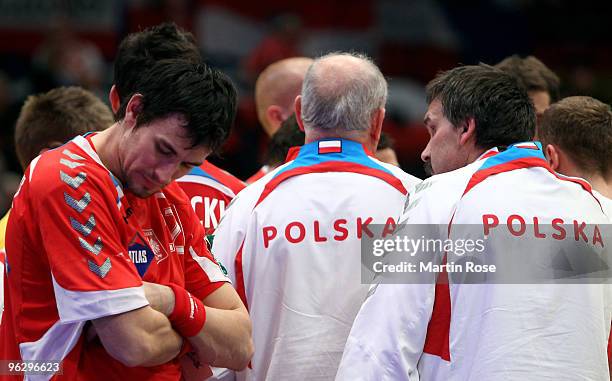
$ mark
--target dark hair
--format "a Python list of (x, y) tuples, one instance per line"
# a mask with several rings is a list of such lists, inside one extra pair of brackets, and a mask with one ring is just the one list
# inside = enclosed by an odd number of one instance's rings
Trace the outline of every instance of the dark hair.
[[(199, 145), (205, 145), (214, 152), (218, 150), (227, 138), (236, 113), (236, 91), (230, 79), (219, 71), (203, 64), (195, 64), (182, 59), (168, 59), (159, 61), (147, 70), (142, 72), (138, 77), (130, 97), (137, 92), (143, 96), (142, 108), (137, 115), (137, 126), (141, 126), (159, 118), (163, 118), (173, 114), (178, 113), (186, 118), (186, 128), (194, 146)], [(124, 110), (127, 104), (122, 104)]]
[(437, 99), (441, 102), (444, 116), (457, 128), (468, 119), (473, 117), (476, 127), (476, 146), (486, 149), (496, 146), (505, 146), (517, 142), (531, 140), (534, 134), (536, 117), (533, 104), (524, 88), (520, 86), (515, 77), (491, 66), (483, 64), (472, 66), (462, 66), (441, 73), (428, 84), (426, 90), (428, 104)]
[(79, 87), (59, 87), (44, 93), (29, 96), (22, 107), (15, 128), (15, 143), (17, 155), (21, 166), (24, 170), (43, 148), (51, 148), (50, 144), (54, 142), (64, 143), (78, 135), (93, 131), (103, 130), (113, 124), (113, 116), (111, 110), (103, 102), (90, 92)]
[(295, 114), (292, 114), (289, 118), (282, 122), (280, 127), (271, 138), (268, 148), (265, 163), (270, 166), (277, 166), (285, 162), (286, 157), (290, 148), (296, 146), (300, 146), (304, 144), (305, 140), (305, 133), (301, 131), (297, 123)]
[(552, 105), (545, 111), (537, 128), (537, 137), (544, 144), (553, 144), (558, 146), (571, 157), (578, 167), (590, 174), (598, 172), (607, 178), (612, 170), (612, 110), (610, 106), (593, 98), (585, 96), (567, 97)]
[(379, 140), (377, 147), (377, 150), (381, 150), (389, 148), (390, 149), (394, 149), (394, 141), (392, 137), (384, 132), (381, 132)]
[(195, 64), (200, 63), (202, 58), (193, 35), (179, 28), (173, 23), (163, 23), (140, 32), (129, 34), (119, 45), (115, 59), (114, 68), (114, 77), (113, 81), (119, 95), (121, 106), (118, 110), (115, 118), (120, 121), (125, 115), (125, 107), (132, 94), (136, 93), (135, 83), (143, 71), (148, 69), (158, 61), (164, 59), (182, 59)]
[(533, 56), (522, 58), (517, 55), (511, 55), (494, 66), (516, 77), (521, 85), (528, 91), (544, 91), (549, 94), (551, 103), (556, 102), (560, 96), (560, 81), (558, 76), (552, 71), (541, 61), (537, 58)]

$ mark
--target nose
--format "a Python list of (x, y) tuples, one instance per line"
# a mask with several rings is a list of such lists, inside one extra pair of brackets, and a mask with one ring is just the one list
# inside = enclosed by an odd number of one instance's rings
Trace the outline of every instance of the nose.
[(423, 162), (428, 162), (430, 159), (430, 142), (428, 142), (428, 143), (424, 150), (423, 150), (421, 154), (421, 158)]
[(165, 185), (169, 183), (173, 180), (173, 177), (177, 170), (177, 166), (173, 163), (165, 163), (161, 164), (154, 168), (153, 173), (153, 180), (161, 185)]

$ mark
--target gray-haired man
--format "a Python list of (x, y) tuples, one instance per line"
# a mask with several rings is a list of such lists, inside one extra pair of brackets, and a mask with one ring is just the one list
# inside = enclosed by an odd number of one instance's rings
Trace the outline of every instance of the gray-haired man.
[(360, 280), (360, 239), (374, 233), (373, 224), (383, 225), (392, 231), (406, 199), (407, 189), (419, 181), (398, 168), (379, 161), (373, 157), (379, 139), (387, 94), (387, 83), (379, 70), (365, 55), (329, 54), (316, 60), (306, 73), (301, 94), (296, 100), (297, 122), (306, 133), (305, 146), (291, 151), (289, 161), (240, 193), (218, 227), (213, 248), (216, 256), (229, 265), (228, 270), (251, 313), (256, 350), (251, 369), (246, 370), (246, 379), (313, 379), (330, 380), (335, 375), (352, 322), (369, 288)]

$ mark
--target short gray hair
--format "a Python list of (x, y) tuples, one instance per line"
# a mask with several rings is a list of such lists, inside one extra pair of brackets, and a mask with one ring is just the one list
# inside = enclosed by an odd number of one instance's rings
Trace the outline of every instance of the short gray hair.
[[(316, 59), (307, 71), (302, 87), (302, 110), (301, 115), (304, 126), (326, 130), (335, 129), (359, 131), (368, 129), (371, 116), (375, 110), (385, 106), (387, 95), (387, 82), (377, 66), (367, 56), (357, 53), (340, 53), (336, 52), (325, 55)], [(335, 73), (334, 77), (326, 76), (323, 79), (317, 67), (320, 62), (334, 56), (345, 56), (359, 59), (365, 64), (365, 68), (358, 71), (351, 77), (344, 73)], [(339, 80), (330, 84), (333, 79)]]

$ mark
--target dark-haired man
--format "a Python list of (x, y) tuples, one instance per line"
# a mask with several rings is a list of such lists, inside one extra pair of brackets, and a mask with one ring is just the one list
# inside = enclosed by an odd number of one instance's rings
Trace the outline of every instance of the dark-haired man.
[(542, 62), (537, 58), (533, 56), (522, 58), (517, 55), (511, 55), (494, 66), (512, 75), (513, 75), (526, 90), (534, 105), (538, 120), (543, 113), (550, 105), (558, 100), (560, 96), (560, 82), (559, 77)]
[[(528, 94), (511, 75), (487, 65), (459, 67), (440, 74), (426, 86), (429, 106), (425, 121), (432, 138), (423, 154), (437, 175), (426, 180), (412, 191), (402, 219), (405, 225), (398, 229), (406, 239), (419, 242), (421, 229), (426, 228), (424, 240), (443, 243), (437, 250), (421, 247), (412, 253), (417, 271), (398, 278), (386, 278), (389, 274), (378, 274), (381, 281), (392, 280), (402, 284), (381, 284), (371, 290), (353, 325), (336, 380), (384, 380), (407, 379), (439, 380), (608, 379), (606, 347), (612, 313), (612, 294), (607, 284), (541, 284), (561, 282), (574, 275), (585, 282), (569, 263), (584, 263), (587, 254), (595, 261), (604, 259), (608, 220), (586, 182), (579, 179), (561, 178), (549, 166), (539, 143), (529, 142), (535, 127), (535, 112)], [(402, 251), (391, 249), (390, 260)], [(473, 241), (470, 251), (463, 245), (469, 240)], [(464, 284), (467, 277), (475, 284)], [(476, 269), (475, 264), (488, 265)]]
[[(134, 90), (134, 80), (142, 70), (149, 67), (159, 60), (167, 58), (179, 59), (194, 63), (198, 63), (202, 61), (201, 55), (192, 34), (181, 29), (172, 23), (164, 23), (130, 35), (123, 40), (118, 49), (114, 69), (114, 84), (111, 89), (109, 98), (114, 112), (119, 114), (121, 104), (127, 101)], [(212, 234), (225, 210), (235, 195), (245, 187), (244, 182), (206, 160), (199, 166), (194, 168), (185, 175), (177, 180), (180, 186), (190, 198), (192, 206), (204, 227), (207, 234)]]
[[(62, 362), (64, 377), (88, 379), (181, 379), (181, 371), (177, 356), (188, 341), (204, 363), (240, 369), (246, 366), (252, 352), (249, 320), (245, 308), (204, 244), (204, 232), (182, 191), (172, 181), (198, 165), (226, 139), (235, 113), (236, 92), (229, 79), (215, 69), (181, 60), (161, 60), (133, 78), (133, 90), (120, 105), (116, 123), (103, 132), (76, 138), (59, 149), (48, 152), (31, 163), (13, 203), (14, 208), (7, 229), (10, 271), (8, 277), (7, 324), (2, 324), (1, 358), (7, 359), (41, 361), (51, 359)], [(90, 323), (98, 337), (90, 341), (84, 336)]]

